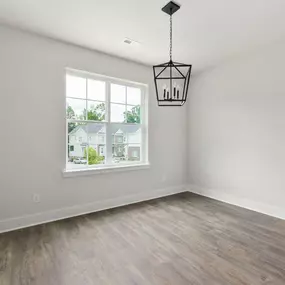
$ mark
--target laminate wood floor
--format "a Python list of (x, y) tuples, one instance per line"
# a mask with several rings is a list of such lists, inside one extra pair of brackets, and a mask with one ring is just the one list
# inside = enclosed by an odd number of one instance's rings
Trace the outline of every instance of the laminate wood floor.
[(285, 221), (274, 218), (189, 193), (177, 195), (110, 210), (33, 227), (0, 235), (0, 285), (51, 285), (87, 285), (94, 284), (103, 285), (107, 284), (114, 285), (187, 285), (191, 284), (228, 285), (285, 284)]

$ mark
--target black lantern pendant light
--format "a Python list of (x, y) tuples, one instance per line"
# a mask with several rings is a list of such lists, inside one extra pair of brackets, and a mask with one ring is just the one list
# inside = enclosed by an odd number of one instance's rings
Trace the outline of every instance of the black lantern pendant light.
[(169, 62), (153, 66), (154, 78), (157, 97), (158, 105), (161, 106), (182, 106), (186, 102), (189, 84), (191, 72), (192, 65), (185, 64), (172, 61), (172, 16), (176, 11), (180, 9), (180, 6), (175, 3), (171, 1), (161, 9), (170, 16), (170, 58)]

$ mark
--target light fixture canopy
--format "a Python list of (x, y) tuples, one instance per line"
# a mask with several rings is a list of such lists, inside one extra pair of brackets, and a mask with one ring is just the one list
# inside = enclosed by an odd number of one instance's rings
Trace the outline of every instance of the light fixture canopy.
[(182, 63), (174, 62), (172, 59), (172, 15), (181, 8), (179, 5), (171, 1), (161, 9), (170, 16), (170, 50), (169, 48), (170, 59), (168, 62), (153, 66), (154, 80), (157, 98), (158, 104), (160, 106), (182, 106), (186, 102), (191, 73), (192, 65)]

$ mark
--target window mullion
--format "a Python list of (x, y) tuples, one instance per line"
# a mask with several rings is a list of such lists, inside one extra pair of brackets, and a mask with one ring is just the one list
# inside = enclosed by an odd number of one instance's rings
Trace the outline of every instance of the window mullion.
[[(87, 138), (87, 145), (85, 149), (86, 151), (86, 158), (87, 162), (86, 163), (88, 168), (89, 166), (89, 126), (88, 122), (87, 122), (86, 122)], [(85, 120), (87, 121), (88, 119), (88, 99), (87, 101), (88, 95), (88, 80), (86, 77), (86, 109)]]
[(143, 89), (141, 89), (141, 97), (140, 117), (141, 123), (140, 121), (141, 129), (141, 142), (140, 153), (140, 157), (143, 162), (145, 162), (148, 160), (146, 156), (147, 151), (146, 146), (147, 148), (147, 129), (146, 131), (147, 126), (146, 125), (147, 123), (145, 119), (146, 116), (145, 111), (145, 90)]
[(69, 155), (69, 139), (68, 126), (68, 122), (66, 119), (66, 146), (67, 144), (66, 153), (66, 166), (68, 165)]
[(87, 95), (88, 91), (88, 79), (84, 79), (86, 80), (86, 99), (85, 97), (86, 102), (85, 100), (86, 104), (85, 103), (86, 107), (85, 105), (86, 110), (85, 115), (85, 120), (88, 120), (88, 99), (87, 101), (88, 97), (88, 93)]
[(127, 107), (127, 102), (128, 104), (127, 97), (127, 86), (125, 86), (125, 115), (124, 122), (127, 123), (127, 110), (128, 112)]
[[(125, 88), (125, 114), (124, 123), (127, 123), (128, 121), (128, 115), (127, 111), (128, 113), (127, 105), (128, 101), (127, 94), (128, 87), (126, 85)], [(124, 150), (126, 155), (128, 155), (129, 143), (128, 145), (128, 140), (127, 138), (126, 144), (123, 144)]]
[(107, 81), (106, 84), (106, 110), (107, 108), (106, 116), (107, 114), (106, 122), (107, 120), (106, 127), (106, 164), (112, 164), (112, 139), (111, 120), (111, 105), (110, 101), (111, 97), (111, 85), (110, 81)]

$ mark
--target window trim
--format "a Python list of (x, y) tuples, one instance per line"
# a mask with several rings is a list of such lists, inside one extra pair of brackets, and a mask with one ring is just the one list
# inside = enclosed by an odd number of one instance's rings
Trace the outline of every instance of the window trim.
[[(65, 117), (66, 125), (66, 141), (65, 145), (66, 151), (66, 156), (65, 167), (63, 171), (64, 177), (111, 172), (116, 171), (125, 171), (149, 168), (148, 139), (148, 84), (140, 83), (118, 78), (92, 73), (85, 71), (66, 68), (65, 71), (65, 103), (66, 101), (66, 75), (77, 76), (86, 79), (91, 79), (106, 82), (106, 98), (105, 102), (106, 106), (105, 120), (101, 121), (85, 120), (81, 120), (87, 123), (102, 123), (106, 125), (106, 136), (105, 143), (106, 149), (105, 164), (91, 165), (81, 168), (69, 169), (67, 168), (68, 158), (68, 150), (69, 146), (68, 141), (68, 123), (71, 121), (81, 121), (79, 120), (71, 120)], [(118, 164), (112, 163), (112, 135), (110, 131), (112, 129), (108, 125), (116, 124), (121, 125), (132, 125), (132, 123), (120, 122), (111, 122), (111, 115), (110, 111), (111, 103), (110, 97), (111, 95), (110, 90), (111, 84), (116, 84), (123, 85), (127, 87), (131, 87), (140, 88), (141, 92), (141, 115), (141, 123), (133, 125), (139, 125), (141, 129), (140, 158), (142, 159), (138, 162), (131, 161), (125, 162), (121, 162)], [(126, 103), (121, 105), (131, 106), (135, 106), (137, 105), (128, 104), (126, 99)], [(82, 100), (91, 101), (98, 101), (96, 100), (89, 100), (86, 96), (86, 99), (79, 98)], [(66, 113), (66, 106), (64, 111)], [(73, 98), (72, 96), (67, 98)]]
[(106, 166), (101, 165), (101, 167), (91, 168), (93, 167), (78, 169), (69, 169), (71, 170), (64, 169), (62, 173), (64, 178), (65, 177), (71, 177), (84, 176), (100, 174), (106, 174), (116, 172), (121, 172), (132, 171), (148, 169), (151, 167), (150, 163), (143, 163), (129, 164), (121, 163), (118, 165), (111, 166), (105, 165)]

